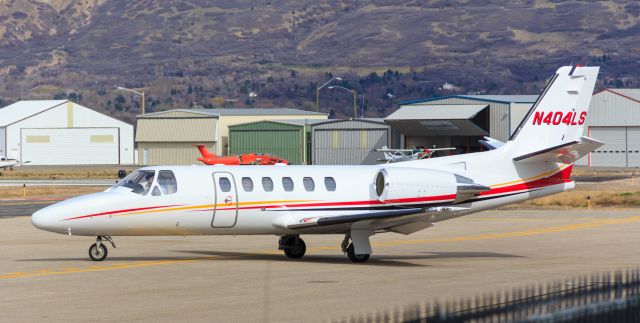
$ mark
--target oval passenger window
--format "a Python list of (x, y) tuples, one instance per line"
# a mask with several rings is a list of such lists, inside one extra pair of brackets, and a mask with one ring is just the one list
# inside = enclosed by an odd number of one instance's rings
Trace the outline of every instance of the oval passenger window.
[(265, 192), (272, 192), (274, 187), (273, 182), (270, 177), (263, 177), (262, 180), (262, 185)]
[(242, 185), (245, 192), (252, 192), (253, 190), (253, 182), (251, 178), (247, 177), (243, 177), (241, 181), (242, 181)]
[(284, 190), (288, 192), (293, 191), (294, 187), (294, 185), (293, 180), (289, 177), (283, 177), (282, 179), (282, 183)]
[(310, 177), (304, 177), (303, 180), (303, 185), (306, 191), (314, 191), (315, 189), (315, 184), (312, 178)]
[(329, 191), (335, 191), (336, 189), (336, 184), (335, 180), (331, 177), (325, 177), (324, 180), (325, 186), (328, 192)]
[(225, 177), (220, 177), (219, 180), (219, 186), (221, 191), (224, 192), (230, 192), (231, 190), (231, 184), (229, 179)]

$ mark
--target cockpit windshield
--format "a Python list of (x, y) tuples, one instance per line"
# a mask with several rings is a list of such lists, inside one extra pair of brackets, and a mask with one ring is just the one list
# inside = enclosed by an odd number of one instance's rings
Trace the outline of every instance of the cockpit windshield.
[(130, 188), (132, 192), (142, 195), (146, 195), (150, 189), (154, 181), (155, 171), (151, 170), (137, 170), (128, 176), (121, 182), (113, 188), (122, 187)]

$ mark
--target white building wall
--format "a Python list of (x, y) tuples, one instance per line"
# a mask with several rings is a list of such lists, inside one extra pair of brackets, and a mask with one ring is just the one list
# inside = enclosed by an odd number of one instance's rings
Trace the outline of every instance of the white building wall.
[[(92, 127), (109, 128), (120, 127), (120, 164), (134, 164), (133, 126), (102, 114), (77, 104), (69, 102), (24, 119), (6, 127), (6, 145), (7, 157), (20, 159), (21, 129), (26, 128), (70, 128), (74, 127), (79, 128)], [(78, 155), (84, 152), (78, 151)], [(71, 106), (71, 113), (69, 110)]]
[(6, 139), (5, 133), (5, 129), (4, 127), (0, 127), (0, 157), (5, 156), (6, 156), (5, 145), (5, 137)]
[(108, 116), (74, 103), (74, 127), (100, 127), (109, 128), (116, 127), (120, 128), (119, 139), (120, 137), (120, 164), (134, 164), (134, 127), (131, 125)]
[(511, 103), (510, 108), (510, 113), (509, 117), (510, 121), (510, 135), (512, 135), (520, 124), (531, 108), (533, 104), (531, 103)]
[(66, 128), (67, 124), (66, 105), (63, 105), (32, 116), (23, 120), (7, 126), (6, 129), (7, 157), (19, 159), (21, 158), (21, 133), (20, 129), (25, 128)]

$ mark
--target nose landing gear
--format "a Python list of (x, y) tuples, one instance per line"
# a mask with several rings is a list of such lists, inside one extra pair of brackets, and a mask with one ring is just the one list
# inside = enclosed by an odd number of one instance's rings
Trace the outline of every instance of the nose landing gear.
[(306, 251), (306, 245), (304, 241), (297, 235), (287, 235), (281, 237), (279, 241), (279, 250), (283, 250), (285, 255), (289, 258), (296, 259), (302, 258)]
[(106, 246), (102, 242), (103, 238), (109, 242), (110, 242), (113, 247), (116, 248), (115, 244), (111, 237), (107, 236), (103, 237), (104, 236), (97, 236), (96, 243), (92, 244), (89, 249), (89, 256), (91, 260), (96, 261), (102, 261), (106, 258), (108, 254), (108, 250)]

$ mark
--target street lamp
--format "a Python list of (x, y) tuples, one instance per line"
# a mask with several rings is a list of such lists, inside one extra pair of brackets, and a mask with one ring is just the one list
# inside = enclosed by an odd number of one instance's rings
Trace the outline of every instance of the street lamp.
[(318, 112), (319, 106), (318, 108), (319, 100), (319, 91), (324, 87), (330, 83), (335, 80), (341, 81), (343, 79), (340, 77), (334, 77), (325, 83), (321, 86), (316, 89), (316, 112)]
[(335, 89), (333, 88), (341, 89), (348, 92), (352, 93), (353, 97), (354, 119), (355, 118), (357, 118), (357, 108), (356, 101), (357, 93), (355, 90), (351, 90), (341, 86), (331, 86), (327, 88), (330, 89)]
[(142, 101), (141, 108), (141, 114), (145, 114), (145, 95), (144, 91), (140, 92), (138, 92), (128, 88), (118, 86), (117, 89), (126, 91), (137, 95), (141, 96)]

